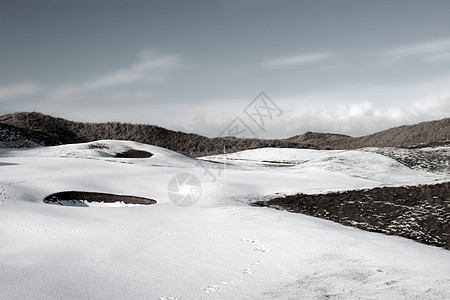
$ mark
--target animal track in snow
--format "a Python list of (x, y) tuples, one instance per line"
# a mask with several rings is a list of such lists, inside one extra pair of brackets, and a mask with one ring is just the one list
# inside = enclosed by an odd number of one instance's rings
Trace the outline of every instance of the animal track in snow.
[[(256, 266), (264, 262), (263, 260), (259, 260), (256, 262), (251, 264), (251, 267), (248, 267), (243, 270), (243, 273), (246, 274), (254, 274), (255, 270), (254, 272), (253, 266)], [(271, 250), (264, 245), (260, 245), (255, 248), (253, 248), (253, 251), (255, 251), (263, 253), (271, 251)], [(252, 239), (241, 237), (241, 241), (244, 241), (252, 244), (259, 243), (261, 242), (257, 239)]]
[(203, 290), (206, 293), (216, 292), (220, 290), (218, 285), (212, 285), (210, 286), (209, 286)]
[(249, 242), (250, 243), (255, 243), (260, 241), (256, 239), (255, 240), (253, 239), (249, 239), (242, 237), (241, 237), (241, 241)]
[(260, 264), (264, 262), (263, 260), (260, 260), (254, 263), (251, 264), (255, 266)]
[(114, 231), (119, 234), (123, 234), (136, 235), (140, 235), (138, 234), (140, 233), (136, 232), (129, 231), (119, 230)]
[(8, 198), (5, 194), (6, 190), (6, 187), (2, 185), (1, 187), (0, 185), (0, 203), (4, 203), (6, 202)]
[(224, 234), (225, 235), (212, 234), (208, 234), (205, 236), (209, 237), (222, 238), (228, 237), (228, 235)]
[[(233, 281), (223, 281), (213, 285), (210, 285), (202, 290), (207, 294), (211, 293), (220, 292), (222, 287), (225, 285), (228, 285), (233, 284)], [(264, 262), (264, 260), (258, 260), (242, 270), (243, 275), (244, 274), (254, 274), (255, 272), (254, 267)], [(241, 237), (240, 241), (252, 244), (260, 243), (261, 242), (257, 239), (253, 239), (242, 237)], [(270, 251), (270, 249), (269, 249), (263, 245), (260, 246), (255, 248), (252, 250), (264, 253), (265, 252)], [(207, 234), (207, 237), (212, 237), (216, 238), (229, 237), (226, 235)]]
[(204, 292), (207, 293), (211, 293), (220, 291), (220, 286), (223, 285), (229, 285), (233, 284), (234, 281), (222, 281), (217, 284), (208, 286), (208, 287), (203, 289)]
[(46, 229), (40, 229), (42, 230), (33, 228), (31, 229), (23, 229), (20, 231), (28, 233), (34, 233), (32, 234), (39, 232), (48, 232), (48, 230)]
[(248, 267), (243, 270), (243, 274), (253, 274), (255, 273), (255, 269), (254, 271), (253, 267), (258, 265), (264, 262), (263, 260), (259, 260), (256, 262), (251, 264), (251, 267)]
[(167, 237), (184, 236), (188, 236), (188, 233), (186, 232), (181, 232), (183, 233), (177, 232), (163, 232), (162, 235)]
[(253, 251), (257, 251), (261, 252), (265, 253), (263, 252), (267, 252), (271, 251), (271, 250), (263, 245), (263, 246), (255, 248), (254, 250), (253, 248)]

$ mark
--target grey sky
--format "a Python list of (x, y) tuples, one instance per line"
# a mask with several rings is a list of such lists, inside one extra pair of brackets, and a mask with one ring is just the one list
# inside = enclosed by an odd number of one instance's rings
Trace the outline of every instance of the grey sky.
[(360, 135), (398, 125), (448, 117), (450, 112), (450, 1), (259, 1), (255, 0), (227, 1), (0, 1), (0, 114), (18, 111), (38, 111), (79, 121), (119, 121), (154, 124), (170, 128), (213, 136), (219, 134), (261, 91), (265, 91), (284, 112), (282, 116), (268, 123), (263, 137), (285, 137), (309, 130), (335, 132)]

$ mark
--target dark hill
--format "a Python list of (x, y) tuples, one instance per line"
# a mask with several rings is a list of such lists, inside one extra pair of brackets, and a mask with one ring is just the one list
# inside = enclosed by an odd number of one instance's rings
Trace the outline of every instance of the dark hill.
[(418, 124), (397, 127), (362, 137), (356, 139), (348, 144), (348, 148), (375, 147), (417, 147), (426, 146), (429, 144), (435, 144), (440, 141), (450, 143), (450, 118), (440, 120), (427, 122), (423, 122)]
[(83, 142), (105, 139), (128, 140), (164, 147), (191, 156), (198, 156), (222, 153), (225, 147), (227, 152), (231, 152), (266, 147), (304, 148), (319, 149), (353, 149), (367, 147), (419, 147), (423, 146), (450, 143), (450, 118), (407, 126), (401, 126), (358, 138), (337, 134), (309, 132), (286, 139), (250, 139), (229, 137), (221, 138), (209, 138), (195, 134), (169, 130), (164, 128), (152, 125), (111, 122), (107, 123), (87, 123), (75, 122), (34, 112), (30, 113), (23, 112), (0, 116), (0, 147), (31, 147), (40, 145), (44, 146)]
[[(169, 130), (157, 126), (151, 125), (110, 122), (108, 123), (85, 123), (69, 121), (61, 118), (57, 118), (39, 113), (33, 112), (31, 113), (17, 113), (5, 115), (0, 117), (0, 124), (7, 124), (21, 130), (25, 130), (29, 132), (47, 136), (54, 142), (52, 143), (45, 143), (35, 142), (39, 145), (55, 145), (71, 143), (87, 142), (104, 139), (131, 140), (143, 143), (150, 144), (170, 149), (187, 155), (194, 156), (222, 153), (225, 148), (229, 152), (262, 147), (281, 147), (287, 144), (286, 142), (275, 140), (266, 140), (227, 138), (209, 138), (195, 134)], [(0, 142), (9, 137), (1, 135)]]
[(17, 148), (30, 147), (45, 146), (56, 145), (61, 144), (58, 138), (53, 137), (45, 133), (24, 129), (19, 128), (9, 125), (0, 123), (0, 148)]

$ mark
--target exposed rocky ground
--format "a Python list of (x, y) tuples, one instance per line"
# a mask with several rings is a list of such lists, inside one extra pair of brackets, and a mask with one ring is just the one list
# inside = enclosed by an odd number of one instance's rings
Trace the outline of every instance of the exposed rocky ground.
[(389, 157), (413, 169), (443, 174), (450, 174), (450, 147), (429, 147), (431, 148), (416, 149), (388, 148), (377, 148), (367, 149), (367, 151), (372, 151)]
[[(128, 140), (159, 146), (190, 156), (203, 156), (223, 153), (224, 147), (228, 153), (265, 147), (323, 149), (340, 149), (344, 150), (368, 147), (386, 147), (421, 148), (429, 146), (450, 144), (450, 118), (407, 126), (397, 127), (366, 136), (357, 138), (339, 134), (309, 132), (286, 139), (273, 139), (269, 140), (228, 137), (209, 138), (195, 134), (173, 131), (152, 125), (121, 123), (79, 123), (34, 112), (32, 113), (17, 113), (0, 116), (0, 124), (7, 124), (10, 132), (0, 131), (0, 146), (5, 148), (12, 147), (26, 147), (55, 145), (84, 142), (107, 139)], [(20, 134), (15, 132), (23, 133), (25, 137)]]
[(450, 182), (437, 184), (405, 187), (388, 187), (313, 195), (300, 194), (275, 198), (267, 201), (258, 201), (253, 204), (259, 206), (266, 206), (281, 209), (334, 221), (345, 225), (358, 227), (365, 230), (404, 237), (428, 244), (443, 247), (450, 250)]

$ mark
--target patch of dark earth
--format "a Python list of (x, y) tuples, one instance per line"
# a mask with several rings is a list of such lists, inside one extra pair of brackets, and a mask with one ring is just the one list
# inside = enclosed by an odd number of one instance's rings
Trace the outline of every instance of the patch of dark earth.
[(283, 196), (264, 201), (255, 201), (252, 205), (276, 208), (329, 220), (340, 223), (344, 225), (356, 227), (367, 231), (376, 232), (408, 238), (425, 244), (437, 246), (450, 250), (450, 182), (436, 184), (399, 187), (382, 187), (371, 189), (329, 193), (312, 195), (302, 194)]
[(134, 196), (126, 195), (121, 195), (105, 193), (88, 192), (78, 191), (66, 191), (52, 194), (46, 197), (43, 201), (47, 204), (51, 204), (65, 206), (88, 206), (83, 202), (113, 203), (118, 202), (122, 202), (126, 204), (131, 204), (148, 205), (155, 204), (158, 202), (152, 199)]
[(118, 153), (114, 156), (117, 158), (149, 158), (153, 156), (153, 154), (149, 152), (141, 150), (130, 149), (120, 153)]

